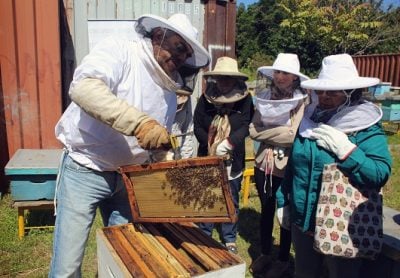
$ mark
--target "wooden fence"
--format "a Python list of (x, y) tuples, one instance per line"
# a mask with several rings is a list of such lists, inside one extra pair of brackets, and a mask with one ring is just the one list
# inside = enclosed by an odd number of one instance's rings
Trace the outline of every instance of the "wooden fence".
[(398, 54), (381, 54), (371, 55), (353, 56), (353, 60), (354, 60), (360, 75), (361, 76), (375, 77), (380, 78), (381, 82), (390, 82), (393, 86), (400, 87), (400, 53)]

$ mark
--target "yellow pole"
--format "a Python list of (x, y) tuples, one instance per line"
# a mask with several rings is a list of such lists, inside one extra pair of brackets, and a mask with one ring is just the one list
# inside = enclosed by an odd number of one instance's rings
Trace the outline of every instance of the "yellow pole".
[(24, 236), (25, 231), (24, 214), (24, 208), (19, 207), (18, 210), (18, 235), (21, 240)]

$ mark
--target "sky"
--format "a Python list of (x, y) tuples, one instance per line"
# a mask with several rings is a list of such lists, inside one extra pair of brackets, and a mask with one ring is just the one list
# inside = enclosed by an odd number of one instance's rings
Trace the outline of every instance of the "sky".
[(252, 4), (256, 2), (258, 2), (258, 0), (237, 0), (237, 6), (242, 3), (244, 3), (247, 7), (247, 5)]
[(240, 3), (244, 3), (246, 6), (253, 3), (258, 2), (258, 0), (237, 0), (237, 5), (242, 4)]
[[(400, 6), (400, 0), (384, 0), (384, 6), (391, 4), (394, 4), (396, 6)], [(246, 6), (250, 4), (252, 4), (256, 2), (258, 2), (258, 0), (237, 0), (237, 5), (241, 4), (239, 3), (244, 3)]]

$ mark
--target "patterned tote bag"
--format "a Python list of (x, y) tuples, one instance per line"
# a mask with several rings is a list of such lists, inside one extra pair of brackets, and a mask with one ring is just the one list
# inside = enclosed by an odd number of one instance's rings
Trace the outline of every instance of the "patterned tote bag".
[(329, 164), (324, 167), (322, 180), (322, 184), (316, 214), (316, 225), (314, 237), (314, 249), (323, 254), (351, 258), (360, 257), (374, 259), (378, 255), (381, 250), (383, 242), (382, 196), (380, 192), (375, 189), (359, 190), (350, 184), (348, 178), (338, 169), (336, 164)]

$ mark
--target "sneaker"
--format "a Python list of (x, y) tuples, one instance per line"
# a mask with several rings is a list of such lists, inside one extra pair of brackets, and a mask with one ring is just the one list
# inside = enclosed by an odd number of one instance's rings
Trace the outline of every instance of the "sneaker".
[(272, 259), (270, 255), (267, 255), (261, 254), (257, 259), (252, 262), (249, 268), (249, 271), (252, 273), (260, 273), (271, 263)]
[(277, 261), (273, 263), (273, 264), (266, 273), (264, 277), (265, 278), (277, 278), (282, 277), (283, 274), (288, 270), (289, 266), (289, 262), (281, 261), (277, 260)]
[(226, 247), (230, 253), (237, 254), (238, 254), (238, 250), (236, 244), (234, 243), (228, 243), (227, 242)]

